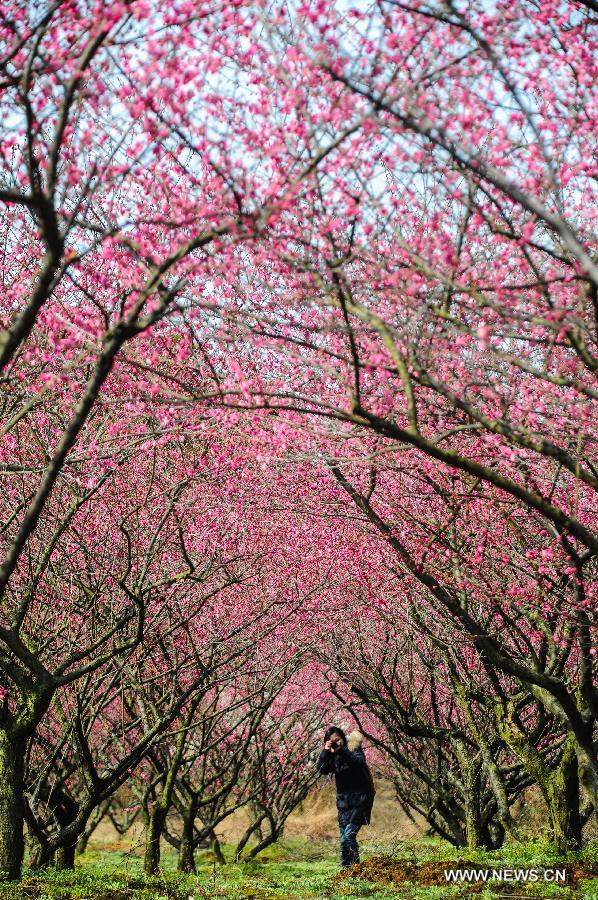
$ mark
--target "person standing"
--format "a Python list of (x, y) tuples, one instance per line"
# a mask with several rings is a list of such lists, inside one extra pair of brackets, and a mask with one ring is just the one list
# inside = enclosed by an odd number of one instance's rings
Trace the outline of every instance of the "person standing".
[(336, 798), (340, 837), (340, 860), (343, 868), (359, 862), (359, 848), (357, 840), (357, 834), (362, 825), (369, 824), (375, 793), (372, 777), (361, 745), (363, 740), (360, 732), (354, 732), (347, 738), (341, 727), (331, 726), (325, 731), (323, 748), (316, 763), (316, 771), (322, 775), (334, 775), (336, 784)]

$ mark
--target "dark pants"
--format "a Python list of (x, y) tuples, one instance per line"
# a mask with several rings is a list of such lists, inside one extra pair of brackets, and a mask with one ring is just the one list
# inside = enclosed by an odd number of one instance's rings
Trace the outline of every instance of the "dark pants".
[(361, 825), (350, 821), (346, 826), (339, 825), (340, 837), (340, 859), (342, 867), (346, 867), (354, 864), (359, 863), (359, 848), (356, 837)]

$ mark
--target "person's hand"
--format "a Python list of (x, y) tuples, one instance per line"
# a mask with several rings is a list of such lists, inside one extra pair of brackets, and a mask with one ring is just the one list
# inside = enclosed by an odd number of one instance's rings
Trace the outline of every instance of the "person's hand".
[(332, 750), (333, 748), (333, 744), (332, 740), (328, 739), (330, 740), (326, 741), (324, 745), (324, 749), (328, 750)]

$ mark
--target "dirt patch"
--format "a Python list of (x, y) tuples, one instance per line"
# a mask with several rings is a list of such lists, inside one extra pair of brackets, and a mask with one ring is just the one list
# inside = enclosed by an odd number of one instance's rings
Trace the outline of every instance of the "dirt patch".
[[(339, 881), (352, 877), (387, 885), (396, 885), (408, 883), (424, 886), (447, 886), (446, 871), (481, 870), (492, 868), (528, 868), (524, 865), (520, 866), (481, 865), (462, 860), (442, 861), (430, 861), (419, 864), (411, 860), (398, 859), (387, 856), (373, 856), (360, 864), (349, 867), (338, 874), (334, 880)], [(576, 888), (581, 880), (598, 877), (598, 865), (587, 862), (562, 865), (567, 874), (566, 886)], [(522, 884), (500, 882), (488, 880), (488, 882), (460, 882), (458, 886), (467, 887), (469, 893), (479, 893), (486, 887), (497, 888), (504, 894), (521, 889)], [(546, 867), (539, 866), (534, 868), (541, 870)]]

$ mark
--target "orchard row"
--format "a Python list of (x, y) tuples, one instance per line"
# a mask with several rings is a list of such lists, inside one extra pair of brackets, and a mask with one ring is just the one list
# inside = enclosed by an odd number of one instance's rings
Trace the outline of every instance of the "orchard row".
[[(183, 869), (230, 811), (245, 805), (253, 828), (237, 850), (240, 856), (277, 837), (290, 811), (314, 781), (310, 756), (320, 728), (334, 717), (355, 721), (379, 752), (378, 765), (394, 780), (399, 802), (456, 846), (495, 846), (520, 836), (511, 808), (531, 785), (539, 785), (558, 849), (576, 848), (598, 806), (596, 606), (596, 402), (598, 266), (595, 257), (595, 4), (581, 0), (434, 2), (227, 2), (70, 0), (44, 7), (14, 0), (0, 22), (2, 261), (0, 532), (0, 873), (18, 879), (23, 864), (25, 822), (32, 863), (72, 862), (74, 848), (105, 814), (124, 830), (135, 815), (146, 819), (148, 871), (158, 867), (160, 833), (179, 845)], [(184, 829), (170, 833), (173, 809)]]

